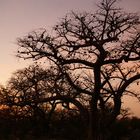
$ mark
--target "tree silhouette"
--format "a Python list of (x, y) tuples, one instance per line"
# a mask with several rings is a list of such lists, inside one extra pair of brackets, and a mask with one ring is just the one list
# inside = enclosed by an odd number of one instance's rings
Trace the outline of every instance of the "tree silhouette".
[[(4, 100), (3, 104), (9, 106), (11, 110), (16, 111), (18, 114), (16, 116), (20, 115), (22, 117), (26, 117), (28, 116), (35, 117), (35, 119), (48, 119), (48, 123), (51, 118), (51, 116), (55, 109), (58, 104), (65, 108), (73, 110), (77, 109), (75, 108), (73, 108), (72, 104), (75, 104), (76, 107), (78, 107), (77, 110), (79, 113), (79, 111), (85, 114), (81, 116), (87, 116), (86, 111), (83, 106), (79, 101), (75, 101), (74, 93), (75, 91), (69, 86), (67, 81), (60, 74), (58, 70), (52, 67), (48, 69), (44, 69), (40, 67), (42, 66), (36, 65), (32, 65), (27, 68), (15, 72), (8, 82), (4, 92), (2, 92), (6, 94), (0, 94), (5, 96), (5, 98), (2, 96), (2, 100), (3, 98)], [(71, 107), (70, 105), (71, 102)]]
[[(74, 96), (66, 96), (60, 92), (61, 95), (56, 94), (53, 100), (60, 98), (63, 100), (71, 101), (77, 105), (81, 104), (78, 96), (87, 99), (86, 103), (89, 107), (88, 112), (89, 122), (88, 139), (105, 139), (106, 134), (105, 134), (111, 124), (120, 113), (123, 95), (131, 95), (139, 98), (139, 94), (132, 89), (131, 85), (135, 86), (139, 84), (140, 74), (140, 38), (139, 27), (140, 23), (138, 14), (125, 13), (122, 9), (115, 6), (117, 0), (103, 0), (98, 4), (98, 9), (94, 14), (83, 12), (85, 13), (78, 13), (72, 12), (66, 15), (53, 29), (53, 33), (51, 36), (45, 29), (31, 32), (27, 36), (18, 39), (18, 43), (19, 47), (17, 56), (21, 58), (28, 59), (47, 61), (47, 63), (58, 70), (60, 76), (65, 78), (69, 87), (74, 90), (68, 92)], [(111, 108), (108, 109), (108, 104), (111, 104)]]

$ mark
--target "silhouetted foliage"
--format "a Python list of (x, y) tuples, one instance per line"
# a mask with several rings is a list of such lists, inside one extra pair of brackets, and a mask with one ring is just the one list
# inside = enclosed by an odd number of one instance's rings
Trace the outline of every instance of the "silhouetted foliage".
[[(14, 117), (10, 116), (8, 112), (3, 110), (3, 112), (1, 109), (0, 116), (0, 139), (3, 140), (13, 140), (17, 139), (24, 140), (33, 140), (31, 139), (40, 140), (47, 139), (52, 140), (50, 139), (64, 140), (62, 139), (69, 140), (76, 140), (74, 139), (80, 140), (84, 140), (86, 139), (85, 134), (85, 130), (80, 116), (79, 113), (74, 113), (73, 111), (63, 110), (55, 110), (53, 114), (51, 124), (49, 128), (48, 129), (47, 124), (44, 119), (44, 121), (40, 120), (36, 120), (36, 121), (31, 117), (25, 117), (21, 119), (17, 119)], [(139, 136), (140, 126), (140, 119), (136, 118), (124, 118), (126, 119), (117, 120), (114, 122), (110, 129), (111, 134), (109, 139), (107, 140), (117, 140), (128, 139), (133, 138), (131, 139), (138, 140), (135, 138), (140, 138)]]
[[(53, 136), (62, 137), (61, 135), (65, 135), (65, 137), (72, 139), (73, 136), (68, 135), (69, 130), (75, 134), (74, 136), (82, 131), (83, 131), (85, 125), (80, 117), (86, 115), (79, 115), (80, 112), (78, 108), (79, 106), (81, 110), (86, 110), (81, 103), (75, 100), (74, 95), (71, 88), (67, 83), (64, 77), (60, 76), (58, 70), (52, 67), (44, 70), (41, 66), (37, 65), (32, 65), (27, 68), (18, 71), (14, 73), (8, 82), (5, 89), (3, 86), (1, 89), (1, 104), (3, 109), (1, 110), (2, 114), (0, 114), (3, 121), (4, 117), (10, 124), (11, 120), (15, 127), (9, 127), (11, 134), (15, 129), (19, 130), (20, 135), (24, 134), (24, 131), (30, 131), (32, 136), (39, 137), (42, 135), (49, 135)], [(70, 125), (76, 125), (80, 125), (79, 130), (73, 129)], [(24, 122), (28, 123), (28, 125), (24, 127)], [(7, 117), (6, 119), (5, 116), (6, 113)], [(59, 129), (61, 125), (62, 129)], [(78, 134), (77, 137), (81, 137)], [(12, 135), (17, 135), (16, 133)], [(76, 104), (76, 106), (73, 105)], [(74, 94), (74, 89), (73, 92)]]

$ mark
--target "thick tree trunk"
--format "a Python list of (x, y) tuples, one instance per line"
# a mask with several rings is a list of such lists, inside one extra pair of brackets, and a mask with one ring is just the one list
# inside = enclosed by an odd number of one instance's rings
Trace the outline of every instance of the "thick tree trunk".
[(104, 126), (100, 126), (104, 123), (101, 123), (102, 119), (102, 115), (98, 110), (98, 103), (100, 95), (101, 83), (101, 77), (100, 72), (101, 68), (100, 65), (97, 64), (97, 65), (94, 70), (94, 81), (95, 83), (94, 88), (94, 92), (92, 96), (92, 99), (90, 104), (89, 119), (89, 123), (88, 138), (86, 139), (91, 140), (106, 140), (104, 133), (105, 128), (102, 127)]
[(92, 103), (91, 110), (89, 112), (89, 124), (88, 135), (87, 140), (108, 140), (111, 135), (110, 128), (110, 127), (115, 120), (118, 115), (120, 111), (121, 105), (121, 100), (118, 98), (115, 99), (115, 104), (113, 112), (109, 114), (103, 114), (100, 112), (97, 111), (99, 110), (95, 108), (95, 101), (93, 105)]
[(105, 127), (106, 122), (103, 121), (105, 120), (102, 120), (102, 116), (99, 115), (102, 115), (97, 112), (95, 115), (95, 111), (93, 115), (93, 112), (90, 112), (89, 119), (89, 127), (87, 140), (108, 140), (108, 138), (109, 132), (107, 127)]
[[(97, 129), (98, 125), (96, 120), (95, 122), (95, 118), (98, 118), (94, 116), (93, 118), (93, 113), (90, 109), (89, 116), (89, 123), (88, 136), (87, 140), (96, 140), (97, 138)], [(94, 113), (94, 115), (95, 115), (95, 114)]]
[(100, 64), (99, 66), (97, 62), (97, 65), (94, 69), (94, 83), (95, 81), (94, 89), (94, 93), (93, 93), (90, 105), (90, 116), (89, 120), (90, 118), (89, 124), (90, 122), (89, 127), (91, 130), (89, 130), (89, 140), (98, 140), (98, 130), (99, 132), (98, 127), (98, 118), (99, 120), (98, 116), (99, 118), (98, 113), (98, 108), (97, 106), (100, 93), (100, 87), (101, 81), (100, 77), (101, 79), (100, 72)]

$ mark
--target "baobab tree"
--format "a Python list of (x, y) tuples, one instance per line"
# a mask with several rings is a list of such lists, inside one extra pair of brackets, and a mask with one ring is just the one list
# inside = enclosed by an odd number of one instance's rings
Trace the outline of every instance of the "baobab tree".
[[(34, 118), (35, 119), (42, 119), (47, 120), (49, 124), (52, 115), (57, 107), (58, 103), (59, 105), (59, 109), (61, 105), (61, 107), (66, 108), (72, 110), (72, 105), (70, 106), (69, 102), (74, 103), (77, 108), (78, 106), (77, 110), (78, 114), (80, 110), (85, 110), (83, 106), (77, 101), (76, 103), (74, 93), (75, 92), (64, 78), (60, 75), (59, 71), (55, 68), (51, 67), (52, 68), (45, 69), (40, 66), (36, 64), (37, 65), (31, 65), (25, 69), (17, 70), (12, 76), (9, 80), (6, 86), (5, 91), (0, 95), (4, 95), (6, 96), (2, 96), (3, 105), (5, 105), (9, 106), (11, 110), (16, 111), (18, 116), (25, 117), (29, 116)], [(86, 116), (85, 112), (82, 116)], [(70, 97), (72, 98), (68, 98), (68, 96)], [(82, 113), (84, 112), (86, 111), (82, 111)]]
[[(88, 139), (107, 139), (104, 135), (109, 128), (111, 124), (116, 118), (120, 113), (122, 103), (122, 99), (123, 95), (131, 95), (139, 98), (139, 93), (135, 92), (131, 87), (131, 85), (135, 86), (139, 84), (140, 74), (140, 34), (139, 30), (140, 24), (139, 17), (137, 14), (124, 12), (122, 9), (117, 7), (116, 4), (117, 0), (102, 0), (98, 5), (98, 10), (94, 14), (85, 12), (83, 13), (78, 13), (72, 12), (67, 14), (53, 29), (53, 33), (51, 36), (45, 29), (43, 30), (33, 31), (26, 36), (18, 39), (18, 44), (19, 48), (17, 54), (18, 57), (26, 59), (32, 59), (36, 61), (40, 60), (47, 61), (47, 64), (57, 68), (61, 74), (67, 81), (72, 88), (76, 91), (75, 100), (79, 101), (78, 96), (86, 97), (88, 99), (88, 103), (89, 107), (88, 112), (89, 122)], [(107, 108), (110, 103), (111, 107)]]

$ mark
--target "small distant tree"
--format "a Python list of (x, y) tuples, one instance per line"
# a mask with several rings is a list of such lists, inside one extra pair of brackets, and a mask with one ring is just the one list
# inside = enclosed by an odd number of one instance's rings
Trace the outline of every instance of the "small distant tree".
[[(18, 39), (18, 44), (19, 48), (17, 54), (17, 56), (21, 58), (46, 61), (46, 63), (58, 69), (61, 76), (65, 78), (72, 90), (77, 91), (74, 93), (74, 100), (79, 102), (78, 97), (82, 97), (87, 99), (87, 103), (89, 106), (88, 113), (89, 121), (88, 138), (89, 140), (108, 139), (106, 132), (111, 124), (120, 113), (122, 102), (122, 95), (131, 95), (139, 98), (138, 90), (135, 90), (131, 87), (138, 87), (140, 78), (140, 33), (139, 31), (140, 23), (138, 14), (125, 13), (122, 9), (115, 6), (117, 0), (102, 0), (98, 6), (98, 10), (93, 14), (85, 12), (83, 13), (78, 13), (72, 12), (64, 17), (53, 29), (53, 35), (49, 35), (46, 30), (33, 31), (26, 36)], [(109, 109), (108, 106), (111, 102), (111, 106)], [(63, 94), (61, 98), (65, 97)]]
[(44, 117), (44, 113), (39, 104), (34, 102), (37, 101), (42, 98), (43, 98), (48, 86), (45, 86), (48, 84), (44, 82), (47, 78), (46, 71), (36, 65), (37, 66), (33, 65), (21, 70), (16, 71), (12, 76), (8, 82), (6, 88), (8, 92), (7, 93), (7, 97), (5, 103), (6, 104), (10, 107), (11, 107), (11, 110), (15, 111), (16, 109), (17, 114), (21, 116), (21, 117), (26, 116), (34, 116), (38, 117), (40, 116)]

